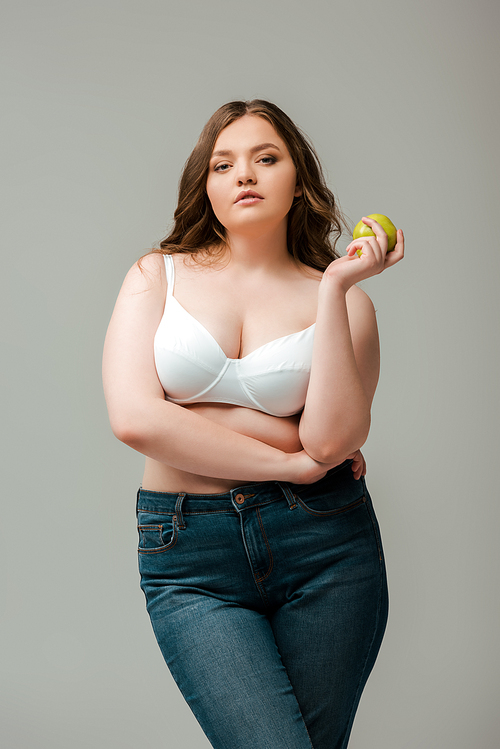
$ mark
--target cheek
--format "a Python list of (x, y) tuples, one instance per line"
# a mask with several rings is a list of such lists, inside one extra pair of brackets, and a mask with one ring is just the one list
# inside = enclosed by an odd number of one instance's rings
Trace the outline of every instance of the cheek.
[(292, 201), (294, 196), (297, 182), (297, 177), (295, 169), (288, 173), (286, 178), (287, 190), (287, 198), (291, 196)]
[(212, 184), (207, 184), (206, 192), (213, 210), (217, 216), (221, 206), (221, 198), (220, 191), (217, 187)]
[(290, 209), (292, 204), (295, 197), (296, 183), (296, 179), (295, 175), (292, 175), (289, 180), (287, 185), (286, 198), (284, 193), (284, 199)]

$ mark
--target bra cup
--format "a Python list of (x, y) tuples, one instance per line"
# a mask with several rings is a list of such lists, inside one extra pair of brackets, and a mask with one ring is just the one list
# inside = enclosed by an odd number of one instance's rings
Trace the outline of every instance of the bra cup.
[(156, 352), (156, 365), (160, 381), (165, 391), (168, 400), (187, 402), (196, 402), (197, 397), (212, 387), (215, 380), (215, 374), (203, 367), (200, 362), (192, 361), (183, 353), (164, 349)]
[(182, 309), (173, 304), (168, 304), (168, 317), (164, 316), (155, 335), (154, 348), (156, 368), (161, 383), (167, 395), (171, 395), (177, 400), (188, 400), (209, 388), (219, 376), (226, 366), (227, 359), (214, 340), (201, 328), (193, 324), (186, 325), (185, 316)]
[(168, 400), (179, 403), (213, 402), (226, 403), (257, 409), (272, 415), (284, 417), (299, 412), (304, 406), (310, 372), (314, 334), (314, 325), (296, 333), (281, 337), (262, 346), (241, 359), (229, 359), (207, 329), (178, 303), (170, 293), (166, 298), (164, 314), (155, 335), (154, 344), (154, 354), (157, 373)]
[(251, 377), (246, 377), (244, 381), (244, 388), (249, 397), (258, 409), (272, 415), (281, 417), (290, 416), (300, 411), (304, 406), (309, 380), (309, 373), (306, 369), (294, 370), (287, 369), (264, 373)]

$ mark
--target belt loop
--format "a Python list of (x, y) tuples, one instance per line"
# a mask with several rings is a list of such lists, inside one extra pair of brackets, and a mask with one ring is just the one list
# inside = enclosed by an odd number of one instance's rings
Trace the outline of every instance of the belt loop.
[(185, 529), (186, 527), (183, 516), (182, 511), (182, 504), (185, 497), (187, 493), (179, 493), (176, 503), (175, 508), (175, 513), (177, 518), (178, 524), (179, 529)]
[(297, 505), (295, 496), (291, 490), (290, 487), (277, 481), (278, 485), (281, 489), (284, 495), (287, 500), (290, 510), (296, 509)]

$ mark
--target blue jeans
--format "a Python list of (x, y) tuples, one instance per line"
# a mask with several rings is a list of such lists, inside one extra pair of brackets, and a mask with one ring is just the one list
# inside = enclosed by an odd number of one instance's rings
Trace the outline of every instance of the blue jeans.
[(379, 530), (364, 479), (354, 480), (349, 460), (311, 486), (274, 482), (247, 484), (224, 494), (175, 494), (138, 490), (139, 563), (141, 582), (155, 635), (170, 671), (213, 747), (227, 749), (345, 749), (360, 697), (379, 650), (386, 624), (388, 603), (384, 562)]

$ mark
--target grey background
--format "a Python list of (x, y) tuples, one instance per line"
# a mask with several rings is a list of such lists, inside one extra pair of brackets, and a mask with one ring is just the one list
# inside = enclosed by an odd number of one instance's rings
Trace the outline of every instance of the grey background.
[(2, 522), (0, 529), (3, 615), (0, 730), (5, 747), (124, 749), (145, 745), (200, 749), (209, 746), (165, 668), (151, 630), (138, 583), (134, 505), (144, 460), (112, 437), (99, 381), (103, 338), (122, 279), (135, 260), (166, 233), (175, 204), (178, 176), (203, 124), (219, 105), (236, 98), (266, 97), (281, 106), (313, 139), (342, 207), (354, 224), (364, 213), (385, 212), (406, 232), (407, 258), (397, 268), (364, 284), (377, 306), (384, 363), (366, 452), (369, 483), (381, 524), (389, 570), (391, 613), (384, 645), (364, 695), (352, 735), (350, 749), (497, 749), (500, 739), (499, 713), (498, 496), (495, 481), (499, 422), (498, 55), (499, 5), (493, 1), (401, 0), (204, 2), (109, 0), (77, 2), (20, 0), (4, 4), (1, 41), (2, 159), (2, 351), (4, 355)]

